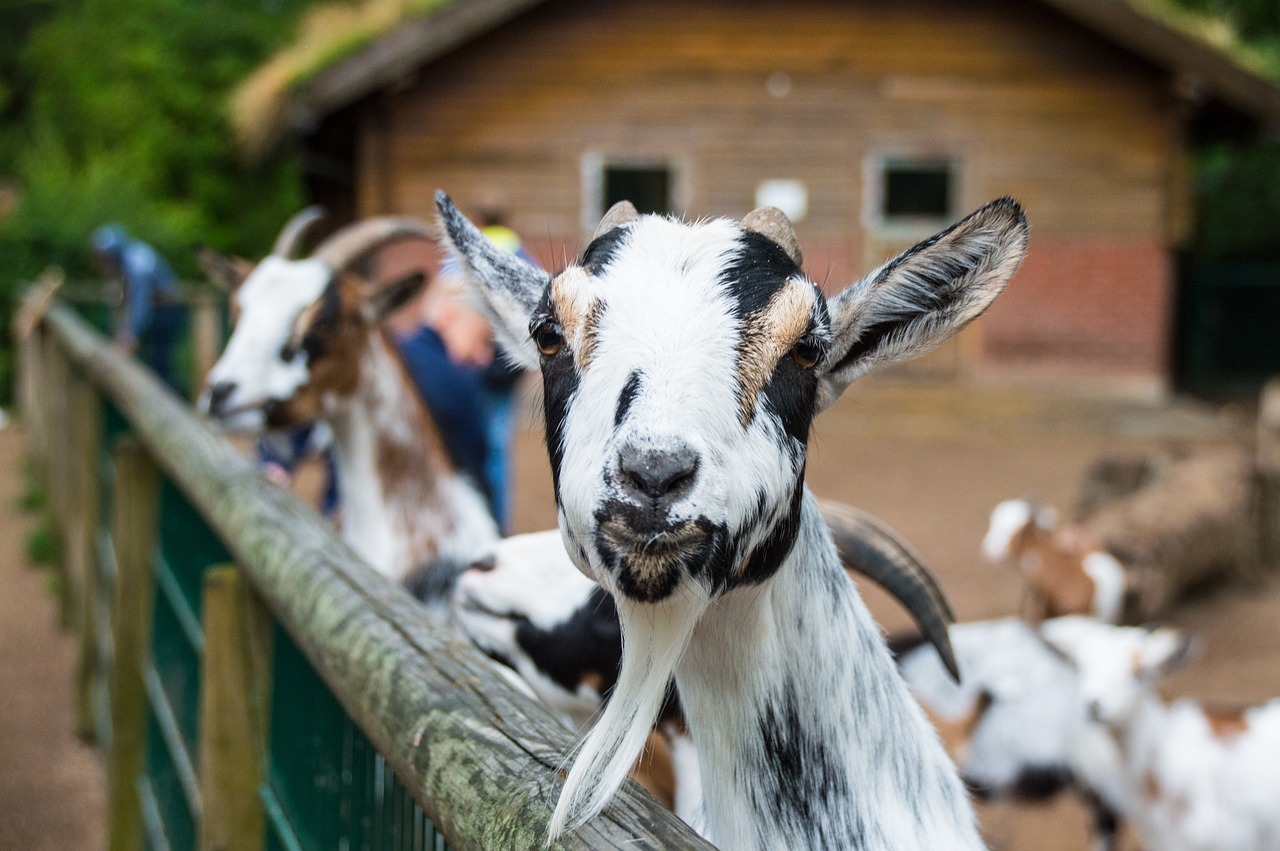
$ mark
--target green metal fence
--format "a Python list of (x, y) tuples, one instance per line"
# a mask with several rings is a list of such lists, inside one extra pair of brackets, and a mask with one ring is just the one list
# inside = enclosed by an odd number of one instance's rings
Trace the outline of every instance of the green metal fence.
[[(359, 561), (307, 506), (264, 481), (247, 459), (197, 419), (145, 369), (116, 350), (71, 309), (57, 305), (20, 344), (20, 393), (32, 457), (49, 486), (51, 511), (64, 551), (65, 614), (80, 636), (79, 716), (81, 732), (96, 739), (107, 759), (111, 849), (396, 849), (490, 848), (536, 848), (560, 787), (560, 768), (572, 741), (554, 719), (511, 687), (473, 647), (432, 624), (414, 601)], [(637, 787), (630, 785), (605, 812), (563, 843), (566, 848), (709, 848)]]

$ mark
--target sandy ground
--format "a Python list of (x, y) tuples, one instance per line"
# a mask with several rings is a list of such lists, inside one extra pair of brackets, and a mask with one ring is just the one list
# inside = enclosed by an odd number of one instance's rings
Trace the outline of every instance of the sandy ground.
[(89, 851), (105, 847), (105, 782), (102, 764), (96, 752), (75, 738), (73, 712), (73, 676), (75, 664), (75, 642), (69, 633), (60, 630), (54, 598), (46, 591), (50, 574), (27, 563), (24, 558), (26, 535), (35, 521), (15, 508), (20, 491), (23, 448), (21, 434), (12, 427), (0, 432), (0, 576), (0, 704), (0, 755), (5, 767), (0, 773), (0, 849), (25, 851)]
[[(1032, 494), (1071, 513), (1082, 472), (1100, 455), (1115, 452), (1139, 452), (1172, 443), (1191, 448), (1247, 439), (1247, 411), (1205, 408), (1185, 403), (1161, 406), (1096, 398), (963, 392), (873, 384), (851, 392), (817, 422), (808, 468), (809, 485), (820, 496), (841, 500), (875, 513), (912, 542), (939, 576), (961, 620), (1014, 615), (1021, 590), (1015, 576), (981, 562), (977, 551), (991, 508), (1003, 499)], [(1217, 703), (1255, 702), (1280, 694), (1280, 581), (1260, 588), (1225, 590), (1180, 609), (1171, 620), (1204, 638), (1203, 654), (1168, 684), (1168, 694), (1206, 697)], [(995, 851), (1081, 851), (1089, 847), (1085, 812), (1071, 799), (1063, 797), (1045, 806), (994, 806), (981, 808), (980, 816), (987, 839)], [(551, 527), (555, 522), (549, 477), (536, 410), (536, 391), (530, 391), (518, 451), (516, 523), (520, 532)], [(910, 621), (898, 606), (877, 590), (862, 588), (879, 622), (888, 630), (907, 629)]]

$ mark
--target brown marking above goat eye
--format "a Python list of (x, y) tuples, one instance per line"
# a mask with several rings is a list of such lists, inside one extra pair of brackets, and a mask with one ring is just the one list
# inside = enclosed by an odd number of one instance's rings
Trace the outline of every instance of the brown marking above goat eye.
[(576, 366), (581, 371), (586, 371), (590, 365), (595, 350), (599, 324), (604, 312), (604, 303), (590, 291), (590, 279), (585, 270), (572, 266), (552, 281), (550, 296), (552, 308), (565, 340), (573, 343)]
[[(749, 424), (758, 396), (781, 358), (792, 353), (798, 343), (812, 335), (812, 313), (815, 295), (812, 286), (800, 281), (790, 281), (776, 292), (766, 306), (745, 318), (738, 350), (738, 374), (740, 419), (744, 427)], [(819, 353), (810, 366), (821, 357), (820, 343), (814, 338)]]

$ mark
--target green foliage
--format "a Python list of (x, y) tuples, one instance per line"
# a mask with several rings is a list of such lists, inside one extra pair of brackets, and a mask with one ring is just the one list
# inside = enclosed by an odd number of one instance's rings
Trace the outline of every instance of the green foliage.
[[(223, 0), (214, 4), (172, 0), (8, 0), (0, 42), (0, 181), (17, 186), (17, 209), (0, 220), (0, 323), (7, 325), (15, 288), (50, 264), (62, 265), (70, 279), (95, 275), (87, 249), (87, 236), (97, 225), (117, 220), (164, 253), (182, 276), (195, 277), (194, 243), (203, 242), (247, 255), (264, 252), (280, 223), (302, 203), (300, 169), (289, 151), (251, 170), (237, 160), (226, 114), (226, 99), (233, 85), (287, 39), (306, 0)], [(8, 374), (0, 374), (0, 398), (7, 395)]]
[(60, 556), (60, 549), (59, 542), (50, 524), (46, 521), (42, 523), (30, 532), (26, 541), (26, 558), (32, 564), (49, 566), (58, 564)]
[(1197, 173), (1197, 225), (1193, 248), (1195, 258), (1205, 261), (1280, 261), (1280, 141), (1265, 140), (1242, 146), (1219, 145), (1204, 151), (1199, 158)]

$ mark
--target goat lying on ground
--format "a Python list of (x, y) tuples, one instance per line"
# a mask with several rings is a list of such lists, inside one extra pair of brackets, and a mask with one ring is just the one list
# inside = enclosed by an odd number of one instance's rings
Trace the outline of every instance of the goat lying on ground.
[(1066, 615), (1091, 615), (1109, 623), (1118, 623), (1123, 615), (1129, 582), (1125, 567), (1079, 526), (1058, 526), (1057, 511), (1025, 499), (1003, 501), (992, 511), (988, 529), (982, 544), (982, 553), (994, 564), (1011, 564), (1019, 570), (1026, 583), (1024, 615), (1031, 623)]
[(901, 673), (939, 731), (965, 782), (981, 798), (1034, 802), (1069, 788), (1078, 794), (1091, 814), (1096, 847), (1102, 851), (1114, 849), (1120, 818), (1128, 811), (1119, 752), (1106, 728), (1086, 716), (1075, 668), (1044, 642), (1037, 627), (1015, 618), (959, 623), (950, 629), (956, 659), (965, 678), (957, 684), (921, 638), (914, 635), (889, 640)]
[(1190, 643), (1175, 630), (1114, 627), (1084, 618), (1065, 618), (1045, 624), (1045, 638), (1079, 669), (1081, 693), (1092, 715), (1108, 728), (1120, 751), (1130, 817), (1146, 848), (1162, 851), (1273, 851), (1280, 846), (1280, 700), (1243, 710), (1215, 711), (1187, 699), (1165, 704), (1153, 691), (1160, 678), (1188, 658)]
[(441, 193), (436, 197), (445, 228), (509, 353), (542, 370), (547, 439), (561, 531), (573, 563), (612, 595), (624, 635), (622, 666), (613, 696), (574, 762), (549, 828), (551, 839), (601, 811), (623, 780), (660, 710), (673, 672), (698, 751), (709, 839), (725, 848), (974, 849), (982, 845), (954, 767), (897, 673), (872, 618), (839, 566), (836, 548), (802, 479), (811, 419), (859, 375), (878, 365), (915, 355), (945, 339), (980, 314), (1005, 285), (1025, 253), (1027, 230), (1021, 208), (1006, 198), (902, 255), (828, 302), (803, 272), (796, 234), (780, 211), (761, 207), (739, 223), (721, 219), (690, 225), (618, 205), (606, 215), (582, 258), (554, 278), (496, 248)]

